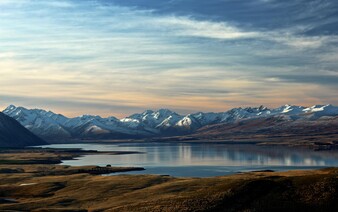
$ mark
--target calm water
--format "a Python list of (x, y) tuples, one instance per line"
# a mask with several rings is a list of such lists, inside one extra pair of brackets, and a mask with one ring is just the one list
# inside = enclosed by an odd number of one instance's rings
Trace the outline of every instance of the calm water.
[(283, 170), (304, 169), (313, 169), (327, 167), (338, 166), (338, 151), (325, 151), (317, 152), (309, 150), (284, 148), (280, 147), (262, 147), (251, 145), (200, 144), (164, 143), (124, 143), (122, 144), (61, 144), (45, 146), (51, 148), (81, 148), (85, 150), (112, 151), (136, 151), (143, 152), (139, 154), (119, 155), (89, 155), (81, 157), (76, 160), (67, 160), (63, 161), (64, 165), (80, 166), (85, 165), (99, 165), (103, 166), (110, 164), (113, 166), (136, 167), (143, 167), (147, 170), (139, 172), (128, 172), (128, 174), (156, 174), (178, 176), (200, 177), (217, 176), (249, 171), (269, 169), (279, 171)]

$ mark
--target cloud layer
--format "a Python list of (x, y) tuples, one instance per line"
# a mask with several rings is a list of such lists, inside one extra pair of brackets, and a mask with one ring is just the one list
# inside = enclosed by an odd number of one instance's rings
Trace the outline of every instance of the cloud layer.
[(148, 108), (152, 109), (167, 107), (186, 113), (198, 111), (223, 111), (231, 107), (257, 105), (275, 106), (286, 103), (307, 105), (321, 103), (329, 103), (338, 104), (337, 93), (338, 83), (337, 56), (338, 32), (335, 26), (338, 22), (338, 5), (335, 1), (323, 0), (303, 1), (252, 0), (246, 1), (216, 0), (211, 2), (196, 0), (147, 1), (143, 0), (85, 1), (62, 0), (58, 1), (26, 0), (0, 0), (0, 106), (4, 107), (11, 103), (34, 107), (47, 107), (71, 115), (86, 113), (108, 114), (120, 116)]

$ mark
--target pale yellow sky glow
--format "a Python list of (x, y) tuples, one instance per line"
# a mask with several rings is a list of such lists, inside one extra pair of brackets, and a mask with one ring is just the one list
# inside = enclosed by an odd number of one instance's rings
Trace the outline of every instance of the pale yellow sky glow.
[(286, 104), (309, 106), (316, 104), (338, 104), (337, 90), (338, 82), (337, 61), (334, 56), (338, 54), (336, 45), (338, 37), (334, 35), (320, 35), (310, 36), (300, 33), (306, 29), (302, 26), (264, 30), (262, 28), (248, 27), (245, 23), (223, 20), (213, 20), (212, 17), (196, 18), (193, 14), (181, 15), (157, 13), (150, 9), (141, 9), (113, 4), (103, 4), (104, 1), (51, 1), (13, 0), (0, 2), (0, 110), (12, 104), (29, 108), (42, 108), (72, 117), (84, 114), (95, 114), (103, 116), (115, 116), (120, 118), (149, 109), (169, 108), (183, 114), (201, 111), (210, 112), (220, 112), (236, 107), (259, 106), (277, 107)]

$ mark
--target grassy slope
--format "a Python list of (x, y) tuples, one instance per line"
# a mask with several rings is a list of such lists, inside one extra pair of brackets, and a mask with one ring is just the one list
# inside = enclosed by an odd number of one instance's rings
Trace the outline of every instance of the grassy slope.
[[(0, 210), (40, 210), (45, 209), (49, 211), (53, 209), (81, 209), (95, 211), (109, 210), (114, 211), (233, 211), (290, 211), (294, 210), (309, 211), (326, 211), (338, 209), (338, 178), (338, 169), (326, 169), (318, 171), (297, 171), (278, 173), (261, 172), (241, 174), (230, 176), (200, 179), (196, 178), (175, 178), (163, 176), (139, 175), (112, 176), (108, 177), (83, 174), (77, 174), (65, 176), (37, 176), (33, 174), (2, 174), (0, 184), (0, 196), (15, 199), (20, 203), (8, 204), (0, 204)], [(19, 186), (24, 183), (38, 183), (33, 185)]]

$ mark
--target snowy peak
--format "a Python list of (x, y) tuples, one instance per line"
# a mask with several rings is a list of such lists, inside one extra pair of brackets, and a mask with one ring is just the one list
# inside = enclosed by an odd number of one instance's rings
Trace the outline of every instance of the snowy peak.
[(147, 110), (139, 114), (134, 114), (128, 117), (122, 119), (118, 119), (112, 116), (107, 118), (91, 115), (84, 115), (73, 118), (68, 118), (62, 115), (48, 111), (37, 109), (27, 109), (23, 107), (17, 107), (13, 105), (9, 105), (3, 112), (7, 115), (15, 119), (32, 132), (44, 138), (83, 138), (92, 137), (98, 135), (109, 138), (109, 136), (121, 136), (128, 137), (137, 135), (141, 137), (154, 136), (169, 135), (177, 133), (190, 133), (204, 126), (223, 123), (230, 123), (245, 119), (253, 119), (263, 117), (279, 116), (289, 120), (316, 120), (328, 116), (338, 116), (338, 107), (331, 105), (316, 105), (307, 108), (300, 106), (286, 104), (273, 110), (263, 106), (242, 108), (235, 108), (225, 112), (215, 113), (206, 113), (200, 112), (183, 116), (168, 109), (160, 109), (156, 111), (151, 110)]
[(152, 128), (157, 129), (155, 128), (168, 127), (173, 125), (180, 119), (184, 117), (168, 109), (160, 109), (157, 111), (148, 110), (140, 114), (135, 114), (126, 118), (121, 120), (123, 122), (131, 121), (132, 122), (137, 122), (141, 125)]
[(310, 114), (314, 116), (312, 117), (332, 116), (338, 115), (338, 107), (336, 107), (330, 104), (326, 105), (315, 105), (311, 107), (307, 108), (306, 108), (302, 111), (306, 114)]
[(16, 109), (17, 107), (14, 105), (9, 105), (4, 111), (4, 112), (7, 111), (12, 111)]
[(193, 117), (192, 121), (198, 122), (194, 125), (206, 126), (207, 125), (219, 123), (224, 119), (224, 113), (204, 113), (201, 112), (190, 115)]
[(62, 115), (53, 113), (54, 112), (37, 109), (27, 109), (23, 107), (16, 107), (13, 105), (8, 106), (3, 112), (3, 113), (17, 120), (22, 125), (34, 133), (42, 137), (53, 137), (53, 136), (69, 138), (71, 134), (60, 125), (61, 124), (67, 121), (66, 117)]
[(82, 115), (75, 118), (76, 119), (78, 119), (82, 121), (88, 121), (102, 119), (100, 116), (96, 116), (90, 115), (86, 114), (88, 115)]
[(204, 125), (201, 124), (202, 120), (200, 119), (199, 121), (195, 116), (195, 114), (189, 114), (182, 119), (176, 123), (175, 127), (178, 128), (182, 128), (179, 130), (184, 131), (193, 131), (198, 129)]
[(44, 117), (48, 117), (56, 121), (63, 121), (67, 118), (66, 117), (60, 114), (56, 114), (51, 111), (48, 111), (40, 109), (27, 109), (23, 107), (17, 107), (13, 105), (11, 105), (9, 106), (2, 112), (8, 115), (11, 114), (11, 116), (26, 116), (27, 118), (31, 118), (31, 119), (36, 118), (40, 116)]
[(134, 114), (126, 118), (139, 119), (144, 119), (144, 117), (152, 117), (156, 119), (158, 119), (162, 117), (167, 117), (171, 115), (179, 115), (175, 113), (168, 109), (160, 109), (157, 111), (147, 110), (140, 114)]
[(189, 115), (185, 117), (179, 121), (178, 121), (176, 125), (178, 126), (187, 127), (191, 126), (193, 122), (192, 119), (193, 119), (191, 115)]
[(272, 112), (274, 114), (289, 115), (302, 114), (304, 109), (305, 109), (305, 107), (292, 105), (287, 104), (285, 105), (280, 107), (276, 109), (273, 109)]
[(304, 109), (304, 111), (308, 113), (315, 112), (327, 111), (328, 112), (337, 111), (338, 107), (335, 107), (330, 104), (326, 105), (315, 105), (311, 107)]
[(255, 108), (250, 107), (244, 108), (244, 112), (245, 111), (249, 113), (258, 113), (263, 112), (268, 110), (268, 108), (263, 106), (262, 104), (261, 106), (257, 108), (258, 107), (253, 107)]
[(154, 113), (154, 111), (152, 110), (147, 110), (143, 112), (142, 115), (145, 115), (143, 116), (148, 115)]
[(242, 107), (232, 109), (228, 111), (223, 114), (222, 122), (231, 122), (236, 121), (242, 119), (252, 118), (260, 116), (265, 116), (270, 114), (271, 112), (270, 110), (263, 106), (261, 106), (257, 108), (248, 107), (246, 108), (240, 108)]

